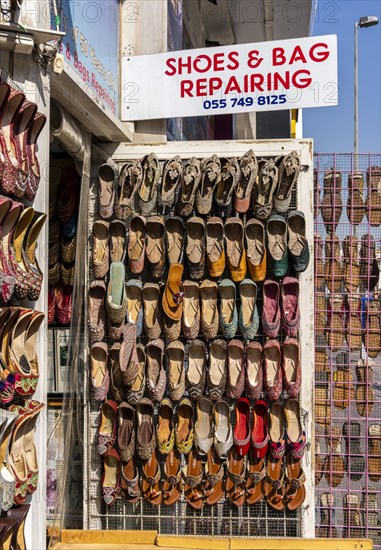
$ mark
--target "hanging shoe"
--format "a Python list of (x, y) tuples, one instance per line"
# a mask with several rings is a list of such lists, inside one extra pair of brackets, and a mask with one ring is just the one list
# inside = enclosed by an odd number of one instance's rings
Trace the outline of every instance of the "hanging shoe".
[(203, 219), (199, 217), (192, 217), (187, 220), (186, 227), (187, 242), (186, 245), (186, 252), (189, 275), (191, 279), (200, 280), (204, 276), (205, 268), (205, 225)]
[(102, 478), (102, 493), (103, 499), (107, 506), (111, 506), (115, 501), (120, 492), (121, 482), (121, 473), (120, 458), (116, 449), (112, 448), (104, 457), (103, 467), (104, 467)]
[(306, 238), (306, 223), (304, 213), (300, 211), (294, 211), (289, 214), (287, 222), (288, 226), (288, 247), (290, 263), (296, 273), (300, 273), (305, 271), (309, 265), (310, 255), (308, 242)]
[(212, 400), (216, 400), (221, 398), (225, 391), (227, 379), (227, 345), (225, 341), (220, 339), (216, 339), (211, 342), (209, 349), (209, 367), (207, 373), (207, 383), (208, 393)]
[(92, 231), (93, 233), (93, 265), (95, 277), (98, 279), (104, 279), (108, 272), (110, 267), (109, 258), (109, 222), (101, 220), (97, 220), (93, 225)]
[(8, 98), (1, 115), (0, 146), (2, 154), (2, 163), (3, 167), (1, 183), (0, 187), (3, 193), (18, 195), (22, 198), (25, 187), (21, 180), (21, 175), (19, 171), (19, 165), (17, 155), (17, 150), (14, 135), (14, 125), (17, 115), (25, 100), (25, 96), (21, 91), (11, 88)]
[(377, 166), (372, 166), (367, 169), (367, 179), (368, 193), (366, 201), (366, 215), (370, 225), (374, 227), (378, 227), (381, 223), (381, 167)]
[(164, 163), (162, 179), (158, 201), (162, 207), (164, 214), (166, 209), (170, 209), (174, 206), (176, 192), (182, 181), (183, 175), (183, 167), (181, 157), (178, 155)]
[(113, 220), (109, 226), (109, 254), (111, 262), (125, 261), (126, 245), (126, 228), (124, 222), (117, 220)]
[(144, 284), (142, 292), (143, 310), (143, 315), (144, 332), (148, 339), (152, 340), (160, 337), (162, 332), (162, 310), (160, 290), (160, 286), (155, 283), (150, 283), (148, 282)]
[(269, 270), (273, 277), (278, 278), (284, 277), (287, 274), (289, 265), (288, 244), (288, 227), (284, 218), (279, 215), (274, 215), (269, 218), (267, 225), (268, 259), (268, 264)]
[(197, 282), (193, 281), (184, 281), (183, 285), (184, 293), (183, 299), (182, 326), (182, 331), (185, 337), (190, 340), (194, 340), (198, 336), (200, 329), (200, 305), (199, 286)]
[(275, 281), (271, 280), (266, 280), (263, 286), (263, 296), (262, 319), (262, 323), (264, 334), (269, 338), (276, 338), (279, 332), (281, 323), (281, 316), (279, 304), (280, 292), (279, 284)]
[(174, 321), (180, 322), (181, 320), (183, 309), (183, 300), (184, 294), (182, 282), (181, 280), (183, 272), (183, 265), (179, 263), (170, 265), (167, 277), (167, 279), (162, 299), (162, 305), (165, 315)]
[(181, 192), (179, 200), (177, 204), (177, 210), (180, 216), (185, 217), (189, 217), (193, 211), (196, 194), (201, 178), (201, 168), (200, 161), (194, 157), (193, 157), (185, 163), (184, 174), (181, 184)]
[(201, 181), (196, 193), (195, 202), (197, 212), (202, 215), (209, 214), (212, 208), (213, 196), (214, 190), (219, 181), (221, 172), (221, 162), (217, 155), (213, 155), (209, 158), (203, 159), (201, 162), (201, 173), (202, 171)]
[(260, 398), (263, 390), (263, 354), (262, 345), (258, 342), (250, 342), (246, 348), (246, 394), (250, 399), (256, 400)]
[[(29, 228), (33, 220), (34, 214), (34, 209), (31, 207), (27, 207), (22, 211), (12, 232), (11, 240), (9, 244), (9, 256), (12, 268), (16, 278), (16, 284), (14, 290), (15, 297), (21, 300), (25, 299), (27, 296), (29, 285), (33, 285), (33, 278), (24, 263), (22, 254), (24, 247), (24, 241)], [(56, 246), (60, 246), (58, 242)]]
[(283, 157), (279, 167), (279, 182), (274, 195), (274, 206), (277, 212), (284, 213), (288, 211), (291, 202), (292, 192), (296, 185), (299, 177), (301, 164), (299, 155), (296, 151), (292, 151), (291, 153)]
[(91, 375), (92, 387), (92, 393), (95, 400), (103, 402), (107, 399), (107, 394), (109, 390), (109, 373), (107, 368), (108, 356), (108, 347), (106, 343), (100, 342), (92, 345), (90, 352)]
[(163, 398), (166, 388), (167, 380), (167, 376), (164, 370), (164, 342), (160, 339), (148, 341), (145, 349), (146, 353), (147, 369), (146, 378), (147, 376), (147, 388), (149, 397), (154, 401), (160, 402)]
[(219, 317), (217, 301), (218, 301), (218, 288), (216, 283), (205, 279), (200, 285), (201, 313), (201, 331), (204, 336), (209, 339), (216, 338), (218, 333), (219, 325)]
[(244, 344), (239, 340), (234, 339), (229, 341), (227, 348), (228, 381), (227, 386), (227, 397), (237, 399), (241, 396), (244, 390), (245, 380), (245, 365), (246, 361), (244, 353)]
[(236, 212), (245, 213), (249, 210), (253, 186), (257, 182), (258, 172), (258, 162), (252, 149), (251, 149), (239, 159), (241, 175), (234, 193), (233, 206)]
[(126, 291), (127, 307), (126, 319), (128, 323), (132, 324), (136, 326), (136, 336), (139, 337), (141, 336), (143, 329), (143, 311), (142, 288), (142, 282), (137, 279), (129, 279), (125, 286)]
[(129, 228), (129, 238), (127, 250), (128, 260), (128, 266), (131, 272), (135, 274), (140, 274), (144, 268), (144, 262), (146, 250), (146, 243), (145, 239), (146, 235), (146, 219), (138, 214), (132, 217)]
[(135, 444), (136, 446), (135, 423), (135, 409), (127, 403), (123, 402), (119, 404), (117, 411), (117, 444), (119, 451), (121, 460), (127, 463), (132, 459), (136, 451)]
[(241, 177), (241, 170), (236, 156), (231, 158), (221, 158), (221, 175), (215, 190), (214, 196), (217, 215), (222, 216), (226, 218), (229, 215), (232, 208), (232, 202), (233, 194)]
[(176, 216), (172, 216), (165, 220), (165, 237), (166, 241), (167, 257), (169, 265), (176, 263), (183, 263), (183, 254), (184, 232), (184, 225), (183, 221), (180, 217)]
[(226, 220), (225, 225), (226, 249), (227, 263), (232, 281), (237, 282), (241, 282), (246, 276), (247, 269), (246, 258), (246, 251), (244, 245), (244, 227), (241, 219), (236, 217), (231, 217)]
[(299, 280), (294, 277), (285, 277), (281, 284), (281, 323), (286, 335), (290, 337), (297, 337), (300, 326), (299, 290)]
[(28, 298), (33, 301), (37, 301), (40, 295), (43, 279), (43, 275), (38, 262), (36, 253), (37, 245), (37, 241), (43, 227), (47, 218), (47, 215), (43, 213), (35, 212), (33, 223), (29, 228), (26, 236), (25, 249), (22, 251), (24, 263), (33, 278), (33, 282), (31, 286), (28, 286)]
[(186, 388), (191, 399), (197, 401), (203, 395), (206, 382), (206, 350), (204, 342), (200, 340), (195, 340), (189, 343), (188, 348), (187, 365), (185, 383), (186, 381)]
[(362, 172), (353, 172), (348, 175), (348, 193), (347, 206), (346, 210), (349, 221), (352, 225), (359, 225), (362, 221), (364, 217), (365, 213), (365, 203), (363, 194), (364, 186), (364, 176)]
[(125, 270), (124, 263), (120, 262), (112, 262), (110, 269), (110, 277), (107, 289), (107, 294), (106, 307), (108, 316), (112, 323), (117, 324), (123, 323), (126, 317), (128, 305), (126, 293), (125, 280)]
[(29, 180), (29, 172), (27, 152), (27, 136), (36, 114), (37, 108), (36, 104), (26, 100), (25, 99), (13, 121), (13, 137), (18, 165), (18, 171), (19, 173), (16, 186), (14, 190), (14, 195), (19, 198), (22, 198), (25, 194), (28, 178)]
[(168, 345), (166, 349), (168, 381), (167, 384), (167, 391), (170, 398), (174, 401), (178, 401), (183, 397), (185, 390), (185, 367), (184, 363), (185, 357), (185, 348), (181, 341), (173, 341)]
[(165, 241), (165, 231), (164, 218), (160, 216), (152, 216), (146, 220), (146, 233), (147, 237), (146, 246), (146, 257), (148, 268), (153, 278), (160, 279), (164, 273), (166, 256)]
[(328, 234), (334, 234), (341, 218), (342, 210), (342, 200), (341, 196), (342, 182), (342, 177), (341, 172), (336, 171), (332, 168), (324, 173), (323, 186), (324, 186), (323, 197), (320, 210), (324, 225)]
[(117, 432), (117, 425), (116, 421), (117, 417), (117, 411), (118, 407), (116, 402), (110, 400), (103, 402), (100, 413), (100, 419), (97, 438), (97, 447), (99, 455), (104, 456), (109, 454), (116, 440)]
[(40, 183), (41, 175), (40, 166), (37, 155), (37, 141), (46, 123), (47, 118), (44, 114), (37, 112), (34, 117), (33, 121), (28, 129), (26, 150), (27, 151), (29, 178), (27, 180), (27, 184), (25, 192), (25, 198), (30, 201), (33, 201), (36, 195)]
[(264, 388), (266, 392), (266, 397), (271, 401), (275, 401), (280, 398), (282, 392), (283, 386), (281, 363), (281, 354), (280, 345), (277, 340), (268, 340), (263, 347), (264, 367)]
[(266, 243), (265, 226), (259, 220), (251, 219), (247, 223), (245, 229), (246, 246), (248, 267), (251, 278), (257, 283), (265, 280), (267, 271), (267, 258)]
[(345, 237), (342, 244), (343, 256), (343, 277), (346, 290), (353, 293), (357, 291), (360, 283), (360, 265), (358, 253), (359, 243), (357, 237), (351, 235)]
[(253, 188), (253, 209), (254, 217), (263, 222), (267, 221), (269, 219), (273, 206), (273, 198), (278, 182), (279, 170), (274, 160), (272, 158), (267, 161), (263, 160), (259, 161), (259, 173), (257, 183)]
[(239, 326), (242, 337), (246, 340), (254, 340), (258, 330), (259, 324), (259, 318), (257, 304), (257, 295), (258, 291), (256, 283), (249, 279), (245, 279), (239, 284), (240, 303), (241, 305), (239, 313)]
[(223, 279), (218, 286), (218, 290), (220, 298), (220, 325), (223, 337), (230, 339), (235, 337), (238, 327), (238, 315), (236, 303), (236, 291), (235, 284), (229, 279)]
[(141, 214), (145, 216), (151, 214), (153, 210), (156, 210), (157, 198), (157, 189), (160, 178), (160, 165), (155, 153), (151, 153), (144, 157), (141, 162), (142, 168), (142, 177), (138, 192), (138, 203)]
[(115, 194), (115, 183), (116, 175), (113, 167), (107, 163), (103, 163), (98, 170), (98, 182), (99, 186), (98, 190), (99, 214), (101, 218), (106, 220), (111, 218), (114, 210)]
[(135, 202), (135, 196), (141, 184), (143, 175), (143, 170), (140, 160), (128, 161), (122, 168), (119, 179), (116, 202), (115, 201), (114, 213), (117, 219), (125, 221), (135, 210), (134, 204)]
[(210, 217), (206, 223), (206, 255), (209, 273), (212, 278), (217, 278), (223, 275), (225, 268), (225, 252), (224, 231), (224, 227), (221, 218), (215, 217)]
[(103, 340), (105, 336), (106, 320), (105, 304), (106, 292), (106, 284), (102, 281), (93, 281), (90, 286), (88, 294), (88, 326), (90, 334), (91, 343), (99, 342)]

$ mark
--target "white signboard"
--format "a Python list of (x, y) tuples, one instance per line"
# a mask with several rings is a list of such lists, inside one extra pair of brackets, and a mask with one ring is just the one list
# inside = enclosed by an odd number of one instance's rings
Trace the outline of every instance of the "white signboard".
[(261, 111), (266, 111), (338, 105), (337, 40), (335, 35), (323, 36), (180, 51), (158, 54), (124, 57), (122, 61), (122, 120), (127, 121)]

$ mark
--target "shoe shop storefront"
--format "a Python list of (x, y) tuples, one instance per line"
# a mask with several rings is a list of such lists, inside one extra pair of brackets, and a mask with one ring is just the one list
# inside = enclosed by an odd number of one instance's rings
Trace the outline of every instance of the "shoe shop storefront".
[[(268, 40), (306, 36), (312, 15), (309, 7), (294, 27), (251, 22), (251, 33), (220, 14), (229, 3), (142, 0), (138, 3), (124, 0), (31, 2), (23, 0), (2, 11), (1, 32), (7, 33), (6, 49), (0, 49), (3, 70), (0, 74), (0, 325), (1, 337), (0, 408), (0, 548), (25, 549), (58, 548), (66, 543), (141, 543), (172, 547), (185, 541), (203, 549), (206, 540), (229, 541), (230, 548), (247, 548), (248, 540), (370, 536), (377, 545), (380, 463), (378, 392), (368, 374), (377, 367), (379, 325), (377, 271), (381, 245), (376, 223), (356, 222), (361, 204), (370, 221), (377, 219), (380, 158), (349, 165), (343, 158), (314, 156), (312, 139), (302, 139), (301, 114), (282, 94), (241, 96), (253, 83), (237, 62), (247, 58), (252, 73), (258, 56), (249, 45), (254, 28), (265, 57)], [(175, 86), (167, 94), (150, 83), (162, 81), (162, 62)], [(355, 193), (354, 179), (365, 181), (368, 166), (369, 201)], [(222, 67), (238, 75), (226, 85), (237, 89), (232, 98), (218, 74)], [(216, 71), (210, 76), (193, 71), (210, 59)], [(188, 61), (184, 51), (198, 47), (199, 61)], [(217, 102), (202, 98), (207, 87), (211, 97), (219, 86)], [(236, 44), (233, 49), (220, 54), (219, 44)], [(290, 44), (283, 52), (288, 59), (297, 54)], [(168, 58), (148, 59), (162, 52), (172, 52)], [(347, 218), (341, 217), (343, 201), (348, 201)], [(347, 171), (350, 185), (340, 185)], [(241, 20), (248, 16), (239, 2)], [(350, 370), (356, 368), (357, 384)]]

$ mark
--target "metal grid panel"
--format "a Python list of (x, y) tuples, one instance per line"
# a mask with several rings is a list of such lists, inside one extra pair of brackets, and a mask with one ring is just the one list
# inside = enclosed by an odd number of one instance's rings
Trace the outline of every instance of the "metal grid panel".
[[(144, 529), (155, 530), (163, 534), (181, 535), (185, 534), (221, 537), (226, 536), (235, 537), (290, 537), (303, 536), (306, 528), (304, 522), (299, 520), (308, 514), (313, 518), (312, 510), (307, 498), (305, 504), (296, 512), (285, 511), (279, 512), (271, 508), (263, 501), (255, 505), (237, 508), (226, 499), (214, 506), (204, 506), (202, 510), (195, 510), (186, 502), (184, 493), (176, 505), (168, 507), (164, 505), (154, 507), (141, 498), (137, 504), (130, 504), (120, 496), (114, 505), (109, 508), (104, 504), (101, 492), (102, 463), (97, 451), (96, 442), (99, 419), (99, 403), (92, 399), (88, 390), (86, 437), (87, 443), (87, 470), (85, 482), (85, 490), (87, 494), (87, 514), (85, 528), (94, 529)], [(92, 237), (92, 226), (97, 217), (97, 183), (98, 165), (93, 165), (91, 177), (92, 183), (91, 189), (88, 242), (91, 257)], [(306, 360), (303, 364), (307, 366), (303, 381), (304, 400), (310, 401), (312, 358), (310, 362)], [(294, 191), (290, 209), (294, 210), (298, 207), (304, 210), (303, 205), (312, 204), (298, 188), (298, 192)], [(307, 478), (307, 491), (313, 491), (311, 480), (311, 462), (309, 458), (310, 449), (308, 445), (303, 465)], [(302, 408), (306, 404), (301, 401), (302, 423), (308, 439), (311, 433), (310, 424), (309, 407)], [(304, 191), (308, 190), (307, 178), (311, 178), (307, 165), (300, 179), (304, 180)], [(152, 148), (161, 161), (167, 158)], [(240, 154), (244, 153), (251, 147), (246, 143)], [(90, 281), (95, 278), (89, 265)], [(135, 149), (133, 153), (136, 158), (140, 156)], [(182, 154), (183, 158), (189, 158), (190, 154)], [(181, 335), (180, 339), (185, 345), (186, 341)], [(266, 157), (276, 156), (275, 151)], [(146, 344), (146, 338), (142, 337), (141, 341)], [(308, 338), (308, 329), (303, 334)], [(279, 155), (287, 152), (278, 150)], [(183, 455), (181, 465), (185, 464)], [(138, 468), (142, 464), (138, 459)], [(143, 280), (147, 280), (145, 276), (143, 271)], [(302, 180), (298, 184), (302, 188)], [(306, 217), (310, 215), (312, 221), (312, 211)]]
[[(381, 346), (379, 284), (379, 269), (381, 253), (381, 168), (381, 155), (317, 154), (315, 158), (315, 374), (316, 391), (315, 402), (316, 425), (315, 438), (316, 494), (316, 537), (367, 537), (373, 540), (376, 548), (381, 548), (381, 452)], [(337, 235), (335, 245), (330, 246), (330, 235)], [(334, 178), (326, 175), (331, 169), (336, 173)], [(353, 176), (359, 171), (358, 180)]]

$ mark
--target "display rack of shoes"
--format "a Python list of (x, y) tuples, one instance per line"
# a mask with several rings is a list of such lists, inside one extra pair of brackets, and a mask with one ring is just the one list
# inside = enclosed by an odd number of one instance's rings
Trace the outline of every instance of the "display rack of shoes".
[(46, 117), (37, 111), (37, 104), (27, 99), (25, 94), (2, 73), (0, 83), (0, 340), (0, 544), (2, 548), (25, 548), (24, 529), (27, 515), (39, 483), (39, 459), (35, 439), (35, 431), (39, 416), (45, 405), (34, 398), (43, 384), (38, 379), (46, 374), (45, 363), (39, 352), (39, 344), (45, 322), (45, 314), (36, 308), (41, 304), (44, 294), (42, 290), (44, 265), (42, 265), (43, 235), (47, 214), (38, 211), (38, 202), (34, 202), (40, 181), (40, 168), (37, 156), (38, 138), (46, 123)]
[[(240, 507), (253, 518), (264, 513), (270, 520), (282, 517), (291, 523), (302, 509), (306, 499), (306, 473), (310, 469), (303, 456), (311, 448), (305, 412), (299, 403), (304, 378), (300, 332), (301, 323), (300, 286), (305, 272), (311, 272), (312, 212), (305, 216), (298, 201), (302, 158), (297, 150), (279, 156), (257, 157), (254, 149), (228, 158), (221, 154), (205, 158), (164, 157), (155, 152), (120, 164), (120, 178), (112, 182), (111, 167), (101, 166), (95, 177), (94, 215), (90, 226), (89, 334), (91, 342), (91, 403), (102, 408), (98, 418), (98, 449), (93, 458), (102, 466), (97, 492), (102, 491), (105, 517), (115, 511), (130, 522), (130, 503), (139, 503), (143, 521), (147, 504), (160, 514), (176, 514), (174, 506), (185, 506), (190, 518), (194, 509), (209, 515), (221, 503), (229, 519)], [(109, 217), (107, 207), (115, 194), (115, 214)], [(112, 234), (112, 226), (118, 222), (118, 231)]]

